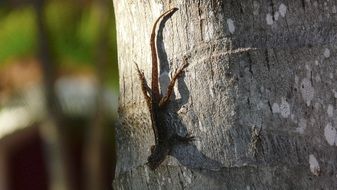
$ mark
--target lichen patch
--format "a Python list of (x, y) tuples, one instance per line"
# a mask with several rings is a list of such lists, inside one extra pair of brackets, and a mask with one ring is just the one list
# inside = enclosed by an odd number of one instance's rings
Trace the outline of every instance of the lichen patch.
[(290, 111), (290, 106), (288, 102), (287, 102), (285, 98), (282, 98), (280, 106), (280, 112), (282, 117), (284, 118), (288, 118), (291, 112)]
[(333, 107), (330, 103), (328, 106), (327, 113), (329, 117), (333, 117)]
[(330, 58), (330, 50), (327, 48), (326, 47), (323, 53), (324, 57), (328, 58), (329, 56)]
[(282, 2), (279, 7), (279, 11), (278, 11), (282, 17), (285, 17), (287, 10), (286, 4), (285, 6)]
[(255, 1), (253, 1), (253, 14), (255, 15), (259, 15), (259, 12), (260, 6), (259, 2)]
[(280, 108), (278, 104), (277, 103), (273, 103), (272, 108), (272, 112), (275, 113), (280, 113)]
[(311, 102), (314, 97), (314, 89), (312, 85), (310, 80), (306, 78), (304, 78), (301, 83), (301, 91), (303, 100), (306, 102), (307, 106), (310, 106)]
[(275, 12), (274, 14), (274, 18), (277, 22), (278, 19), (280, 14), (278, 13), (280, 12)]
[(233, 34), (235, 31), (234, 21), (233, 20), (229, 18), (228, 20), (227, 18), (227, 23), (229, 31), (229, 32)]
[(336, 136), (336, 129), (330, 124), (332, 123), (328, 123), (325, 127), (324, 130), (324, 134), (325, 138), (329, 145), (331, 145), (331, 146), (335, 144)]
[(269, 12), (266, 16), (266, 21), (268, 25), (272, 25), (274, 21), (273, 20), (272, 16)]
[(310, 170), (315, 176), (319, 176), (320, 172), (320, 168), (319, 164), (317, 160), (313, 154), (310, 154), (309, 156), (309, 160)]

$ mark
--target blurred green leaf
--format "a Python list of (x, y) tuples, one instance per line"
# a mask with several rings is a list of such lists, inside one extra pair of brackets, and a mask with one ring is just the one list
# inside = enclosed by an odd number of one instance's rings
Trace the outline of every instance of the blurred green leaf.
[(35, 17), (34, 12), (32, 8), (25, 8), (21, 9), (9, 12), (10, 13), (0, 18), (0, 64), (4, 62), (7, 59), (16, 56), (24, 56), (32, 54), (36, 51), (36, 30)]
[[(97, 49), (101, 33), (99, 25), (100, 13), (99, 6), (94, 2), (87, 4), (80, 4), (76, 1), (67, 1), (53, 0), (46, 3), (45, 12), (46, 26), (50, 42), (50, 46), (52, 50), (53, 59), (61, 65), (59, 66), (83, 67), (81, 66), (95, 68), (97, 59)], [(26, 6), (18, 9), (8, 10), (8, 8), (0, 7), (0, 65), (9, 58), (17, 57), (32, 56), (37, 52), (37, 38), (35, 18), (35, 13), (33, 8)], [(109, 24), (107, 33), (108, 35), (108, 50), (107, 59), (109, 62), (106, 71), (108, 74), (108, 83), (117, 88), (118, 84), (117, 53), (113, 15), (112, 13), (113, 9), (111, 2), (109, 10)]]
[(97, 7), (93, 6), (88, 11), (84, 12), (79, 28), (78, 33), (78, 35), (82, 42), (88, 45), (88, 46), (92, 46), (97, 43), (98, 39), (99, 31), (99, 22), (96, 21), (99, 19), (99, 11), (100, 11)]

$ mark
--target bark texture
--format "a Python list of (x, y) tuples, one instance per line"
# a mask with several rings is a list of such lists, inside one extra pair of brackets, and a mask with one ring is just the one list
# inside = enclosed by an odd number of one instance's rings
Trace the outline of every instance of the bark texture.
[[(227, 1), (223, 0), (201, 1), (148, 1), (140, 2), (129, 0), (122, 1), (114, 0), (117, 25), (120, 83), (120, 113), (121, 124), (117, 129), (118, 157), (114, 189), (185, 189), (337, 189), (337, 142), (336, 121), (337, 91), (336, 39), (337, 3), (329, 0), (321, 1), (290, 0), (280, 1), (269, 0), (263, 1)], [(160, 26), (157, 43), (159, 50), (161, 88), (166, 89), (170, 72), (180, 65), (184, 55), (189, 56), (190, 65), (186, 74), (176, 85), (174, 100), (170, 106), (167, 120), (173, 128), (182, 133), (188, 131), (197, 137), (197, 141), (188, 146), (177, 146), (164, 163), (154, 172), (148, 169), (146, 161), (154, 141), (150, 123), (150, 117), (141, 90), (134, 63), (138, 63), (149, 81), (151, 74), (151, 56), (149, 42), (151, 28), (154, 20), (163, 12), (173, 7), (180, 8), (165, 24)]]

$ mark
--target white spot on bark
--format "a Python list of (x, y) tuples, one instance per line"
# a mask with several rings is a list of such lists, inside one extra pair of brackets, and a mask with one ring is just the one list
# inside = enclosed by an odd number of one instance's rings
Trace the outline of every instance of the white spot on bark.
[(330, 50), (327, 48), (326, 47), (323, 54), (326, 58), (330, 57)]
[(199, 121), (199, 127), (202, 132), (206, 132), (206, 130), (204, 126), (202, 124), (200, 120)]
[(273, 103), (272, 108), (272, 112), (275, 113), (280, 113), (280, 108), (278, 104), (277, 103)]
[(260, 91), (263, 93), (265, 89), (263, 88), (265, 87), (261, 86)]
[(275, 12), (274, 14), (274, 18), (277, 22), (278, 19), (280, 14), (278, 13), (280, 12)]
[(333, 79), (333, 73), (329, 73), (330, 80), (331, 79)]
[(312, 100), (314, 96), (314, 89), (311, 84), (310, 80), (306, 78), (304, 78), (301, 83), (301, 89), (302, 97), (306, 103), (308, 107), (309, 106), (310, 106)]
[(194, 31), (194, 24), (195, 23), (191, 22), (190, 21), (189, 26), (191, 33), (195, 32)]
[(309, 155), (309, 159), (310, 171), (316, 176), (318, 176), (320, 173), (320, 168), (319, 164), (317, 160), (313, 154), (311, 154)]
[(332, 145), (330, 146), (334, 145), (336, 136), (336, 129), (332, 127), (333, 126), (329, 123), (328, 123), (325, 128), (324, 131), (324, 135), (329, 145)]
[(337, 13), (337, 10), (335, 4), (332, 8), (332, 13), (335, 13), (333, 14)]
[(301, 133), (299, 134), (304, 134), (304, 130), (305, 130), (307, 126), (307, 122), (306, 119), (301, 118), (298, 125), (300, 126), (297, 128), (296, 127), (296, 132)]
[(288, 118), (288, 117), (290, 114), (290, 106), (286, 100), (284, 99), (286, 98), (282, 98), (281, 104), (280, 107), (280, 112), (282, 117), (287, 118)]
[(201, 141), (195, 141), (196, 146), (198, 150), (201, 150), (202, 145), (201, 147)]
[(261, 100), (257, 105), (257, 110), (260, 110), (264, 108), (265, 106), (265, 105)]
[(209, 11), (209, 17), (208, 15), (209, 18), (214, 17), (214, 11)]
[(204, 38), (206, 42), (210, 41), (214, 36), (213, 33), (214, 35), (214, 27), (212, 23), (211, 22), (207, 22), (209, 23), (205, 26), (205, 30), (204, 34), (205, 34)]
[(305, 67), (309, 72), (311, 69), (309, 65), (307, 64), (306, 63)]
[(149, 174), (147, 167), (145, 167), (145, 173), (146, 181), (149, 182), (150, 181)]
[(224, 15), (220, 14), (222, 15), (219, 15), (217, 16), (219, 21), (223, 21), (224, 19)]
[(214, 97), (214, 91), (212, 85), (210, 85), (209, 88), (210, 94), (213, 99)]
[(306, 76), (307, 78), (311, 78), (312, 74), (310, 66), (307, 64), (305, 65), (306, 71), (307, 69)]
[(268, 25), (272, 25), (273, 23), (273, 19), (271, 14), (269, 12), (266, 16), (266, 21)]
[(259, 14), (259, 10), (260, 6), (259, 2), (255, 1), (253, 3), (253, 13), (254, 15), (258, 15)]
[(315, 60), (315, 65), (318, 66), (319, 65), (319, 61), (317, 60)]
[(187, 183), (190, 184), (191, 184), (192, 180), (190, 175), (186, 172), (183, 172), (183, 176), (184, 176)]
[(332, 117), (333, 115), (333, 107), (330, 103), (328, 106), (327, 112), (329, 117)]
[(295, 84), (297, 85), (299, 81), (299, 78), (296, 74), (295, 76)]
[(282, 17), (285, 17), (287, 10), (287, 8), (282, 2), (279, 7), (279, 12)]
[(227, 19), (227, 22), (228, 28), (231, 34), (232, 33), (233, 34), (235, 30), (234, 21), (231, 19)]

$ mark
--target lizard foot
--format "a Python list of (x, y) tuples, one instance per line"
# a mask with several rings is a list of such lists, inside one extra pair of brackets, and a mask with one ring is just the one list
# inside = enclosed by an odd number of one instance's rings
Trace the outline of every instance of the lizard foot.
[(189, 143), (195, 140), (195, 137), (190, 135), (189, 133), (184, 136), (181, 136), (177, 134), (175, 134), (171, 137), (172, 141), (170, 142), (183, 143)]

